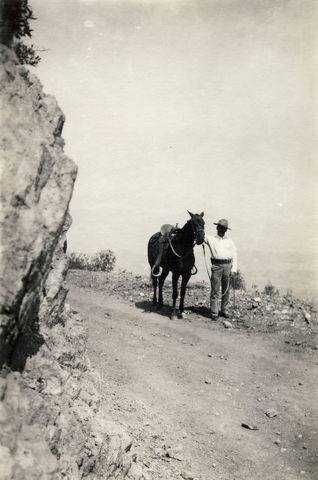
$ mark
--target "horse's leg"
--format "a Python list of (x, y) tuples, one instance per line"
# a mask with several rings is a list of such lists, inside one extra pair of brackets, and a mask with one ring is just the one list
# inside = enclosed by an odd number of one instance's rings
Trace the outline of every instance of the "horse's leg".
[(153, 306), (157, 305), (157, 286), (158, 280), (156, 276), (151, 275), (153, 286), (153, 299), (152, 304)]
[(184, 309), (184, 301), (186, 289), (186, 287), (191, 276), (191, 272), (190, 272), (182, 275), (181, 289), (180, 296), (179, 314), (179, 318), (182, 318), (182, 316)]
[(175, 319), (177, 316), (176, 306), (176, 302), (178, 297), (178, 286), (179, 274), (175, 273), (173, 273), (172, 276), (172, 281), (173, 293), (172, 297), (173, 301), (172, 310), (171, 319)]
[(161, 308), (163, 305), (163, 286), (166, 278), (169, 272), (164, 269), (162, 272), (162, 273), (158, 280), (159, 280), (159, 289), (158, 304), (158, 308)]

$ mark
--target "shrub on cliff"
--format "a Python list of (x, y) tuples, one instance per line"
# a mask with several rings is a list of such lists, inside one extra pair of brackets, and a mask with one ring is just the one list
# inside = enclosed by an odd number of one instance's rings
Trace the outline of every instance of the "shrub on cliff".
[(81, 253), (71, 252), (69, 255), (69, 269), (75, 269), (93, 271), (100, 271), (109, 272), (113, 270), (115, 265), (116, 259), (114, 252), (110, 250), (102, 250), (91, 256)]
[(116, 259), (114, 252), (110, 250), (102, 250), (94, 255), (92, 259), (93, 272), (94, 271), (100, 271), (109, 272), (113, 270), (115, 265)]
[(40, 62), (41, 58), (37, 55), (36, 54), (33, 45), (29, 46), (26, 45), (21, 42), (19, 42), (14, 46), (14, 50), (16, 54), (20, 64), (27, 64), (33, 66), (35, 66)]
[(272, 296), (279, 295), (279, 290), (273, 285), (272, 285), (270, 281), (268, 281), (264, 288), (264, 292), (263, 293), (269, 296)]
[(89, 256), (85, 254), (73, 252), (72, 252), (68, 255), (69, 263), (69, 268), (72, 269), (86, 270), (88, 269), (89, 261)]
[(37, 19), (33, 16), (33, 12), (27, 0), (0, 0), (0, 43), (12, 48), (16, 54), (20, 64), (28, 64), (34, 66), (38, 64), (41, 58), (37, 55), (33, 45), (25, 45), (21, 40), (22, 37), (27, 37), (31, 38), (32, 29), (30, 28), (29, 21)]
[(233, 274), (231, 278), (231, 285), (233, 289), (238, 290), (244, 290), (246, 289), (245, 280), (241, 271), (239, 270), (238, 269), (237, 273)]

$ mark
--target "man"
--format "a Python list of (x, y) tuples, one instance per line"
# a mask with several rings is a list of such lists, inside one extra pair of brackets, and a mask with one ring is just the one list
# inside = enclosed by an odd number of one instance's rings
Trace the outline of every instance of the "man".
[[(219, 315), (226, 318), (229, 318), (227, 307), (229, 302), (231, 274), (237, 273), (237, 253), (235, 245), (232, 239), (226, 236), (226, 232), (230, 229), (228, 225), (228, 220), (222, 219), (216, 223), (217, 235), (215, 236), (205, 235), (205, 242), (209, 247), (211, 254), (212, 271), (211, 272), (211, 316), (215, 321)], [(221, 301), (221, 309), (219, 313), (220, 287), (222, 292)]]

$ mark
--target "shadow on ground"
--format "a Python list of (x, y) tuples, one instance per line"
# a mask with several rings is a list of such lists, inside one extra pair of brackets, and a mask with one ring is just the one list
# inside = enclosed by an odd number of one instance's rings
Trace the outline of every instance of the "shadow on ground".
[(188, 306), (190, 307), (185, 307), (185, 311), (191, 311), (191, 312), (196, 314), (210, 319), (211, 317), (211, 312), (209, 308), (204, 306)]
[(150, 312), (156, 313), (161, 316), (170, 317), (172, 310), (172, 309), (169, 305), (164, 305), (160, 308), (157, 307), (159, 306), (153, 306), (151, 301), (140, 301), (135, 303), (135, 306), (140, 309), (143, 310), (143, 313)]
[[(157, 306), (153, 306), (151, 301), (143, 301), (135, 302), (135, 306), (143, 311), (143, 313), (148, 312), (152, 312), (162, 316), (171, 317), (172, 307), (168, 305), (163, 305), (160, 310)], [(202, 306), (189, 306), (185, 308), (184, 313), (190, 312), (210, 319), (210, 312), (209, 308)]]

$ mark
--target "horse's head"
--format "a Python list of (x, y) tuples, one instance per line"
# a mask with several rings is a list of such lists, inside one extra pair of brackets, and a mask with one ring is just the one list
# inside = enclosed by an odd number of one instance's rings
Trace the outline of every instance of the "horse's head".
[(190, 215), (191, 219), (190, 221), (191, 223), (194, 236), (194, 240), (196, 244), (201, 245), (204, 241), (205, 234), (204, 227), (205, 223), (203, 219), (204, 213), (203, 211), (201, 214), (192, 214), (189, 210), (188, 212)]

